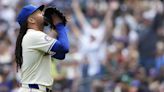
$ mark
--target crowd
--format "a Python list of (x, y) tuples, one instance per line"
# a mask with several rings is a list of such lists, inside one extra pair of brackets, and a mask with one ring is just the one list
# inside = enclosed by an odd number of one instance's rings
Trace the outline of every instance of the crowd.
[[(70, 51), (65, 60), (61, 61), (52, 58), (52, 75), (54, 78), (53, 92), (164, 92), (164, 0), (0, 0), (0, 92), (16, 92), (20, 86), (20, 78), (16, 68), (15, 58), (14, 54), (16, 38), (18, 34), (19, 30), (19, 26), (16, 22), (16, 17), (20, 9), (25, 5), (29, 4), (33, 4), (38, 6), (42, 4), (49, 6), (55, 6), (62, 10), (67, 17), (68, 22), (67, 27), (70, 29), (68, 33), (70, 44)], [(45, 27), (45, 32), (51, 36), (54, 36), (54, 32)]]

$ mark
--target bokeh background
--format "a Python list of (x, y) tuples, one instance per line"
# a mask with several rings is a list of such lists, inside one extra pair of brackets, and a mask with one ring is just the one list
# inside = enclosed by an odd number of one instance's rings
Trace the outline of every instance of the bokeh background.
[[(67, 27), (70, 29), (68, 33), (69, 37), (70, 45), (70, 51), (65, 60), (61, 61), (53, 59), (52, 62), (52, 74), (54, 78), (53, 92), (164, 92), (164, 4), (163, 0), (0, 0), (0, 92), (17, 92), (20, 85), (19, 80), (20, 82), (19, 72), (18, 74), (16, 70), (16, 66), (14, 58), (14, 54), (16, 38), (18, 34), (19, 30), (19, 26), (16, 22), (16, 17), (18, 13), (23, 6), (28, 4), (32, 4), (38, 6), (42, 4), (49, 6), (49, 5), (58, 7), (67, 17), (68, 23)], [(55, 33), (49, 29), (50, 28), (45, 27), (45, 32), (53, 37)]]

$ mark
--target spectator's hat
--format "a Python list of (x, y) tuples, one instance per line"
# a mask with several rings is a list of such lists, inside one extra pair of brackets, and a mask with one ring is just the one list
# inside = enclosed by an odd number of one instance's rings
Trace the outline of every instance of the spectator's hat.
[(27, 5), (25, 6), (24, 6), (18, 15), (17, 20), (17, 22), (21, 25), (26, 21), (29, 16), (35, 12), (35, 11), (40, 10), (42, 11), (44, 9), (44, 5), (39, 6), (39, 7), (32, 5)]

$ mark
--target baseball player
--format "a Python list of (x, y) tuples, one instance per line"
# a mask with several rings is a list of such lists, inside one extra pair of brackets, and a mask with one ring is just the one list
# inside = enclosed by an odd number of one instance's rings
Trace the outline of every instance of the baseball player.
[[(17, 38), (15, 53), (16, 58), (17, 68), (19, 68), (21, 75), (21, 87), (18, 92), (52, 92), (52, 88), (51, 87), (53, 83), (53, 79), (50, 74), (50, 69), (51, 57), (62, 60), (69, 51), (69, 44), (66, 31), (67, 33), (68, 29), (65, 26), (65, 18), (60, 11), (56, 10), (56, 12), (51, 11), (52, 10), (56, 8), (51, 8), (50, 12), (46, 15), (52, 16), (47, 19), (47, 20), (51, 21), (51, 26), (56, 29), (57, 34), (58, 34), (56, 39), (54, 38), (49, 37), (48, 35), (43, 32), (44, 24), (47, 24), (48, 22), (45, 23), (45, 18), (43, 14), (44, 5), (38, 7), (31, 5), (27, 5), (22, 8), (22, 9), (18, 15), (17, 20), (20, 26), (20, 30), (19, 34)], [(54, 13), (58, 12), (57, 13), (57, 14)]]

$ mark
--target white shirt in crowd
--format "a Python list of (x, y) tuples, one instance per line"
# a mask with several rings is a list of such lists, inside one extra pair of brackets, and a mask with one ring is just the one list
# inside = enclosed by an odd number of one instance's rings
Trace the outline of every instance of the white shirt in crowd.
[(79, 43), (80, 53), (81, 53), (85, 56), (87, 56), (89, 63), (88, 61), (89, 65), (88, 74), (90, 76), (92, 76), (96, 74), (100, 71), (100, 65), (102, 64), (100, 64), (102, 60), (103, 60), (105, 55), (103, 54), (105, 54), (104, 49), (106, 49), (101, 47), (104, 47), (103, 39), (105, 34), (105, 25), (101, 24), (99, 27), (95, 28), (94, 28), (87, 22), (85, 22), (82, 29), (84, 33), (80, 36), (80, 45)]

